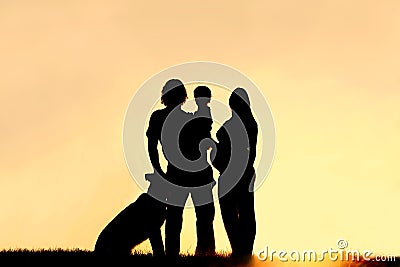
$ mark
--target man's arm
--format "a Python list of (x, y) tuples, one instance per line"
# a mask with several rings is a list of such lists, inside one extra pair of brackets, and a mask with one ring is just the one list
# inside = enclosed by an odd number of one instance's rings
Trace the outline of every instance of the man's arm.
[(165, 177), (165, 175), (160, 165), (159, 159), (158, 146), (158, 142), (160, 138), (162, 122), (158, 111), (154, 111), (150, 118), (149, 125), (149, 126), (146, 132), (147, 139), (148, 143), (148, 150), (150, 161), (153, 167), (154, 171), (163, 177)]
[(148, 151), (150, 160), (155, 172), (156, 172), (163, 177), (165, 177), (165, 174), (161, 167), (159, 160), (159, 156), (157, 147), (158, 143), (158, 140), (155, 138), (148, 138)]

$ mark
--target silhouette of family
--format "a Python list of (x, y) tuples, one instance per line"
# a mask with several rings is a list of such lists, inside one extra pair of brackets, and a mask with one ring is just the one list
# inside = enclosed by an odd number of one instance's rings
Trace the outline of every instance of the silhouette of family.
[[(236, 88), (229, 97), (229, 105), (233, 114), (217, 131), (215, 140), (210, 136), (213, 122), (209, 105), (213, 93), (207, 86), (199, 86), (194, 89), (194, 96), (198, 111), (191, 113), (183, 110), (182, 105), (187, 101), (187, 92), (183, 83), (177, 79), (171, 79), (166, 82), (161, 91), (161, 101), (165, 108), (154, 111), (151, 115), (146, 133), (149, 158), (154, 170), (154, 174), (147, 174), (146, 178), (150, 183), (147, 192), (143, 193), (132, 203), (120, 212), (101, 232), (95, 244), (95, 253), (101, 255), (129, 255), (134, 247), (149, 238), (154, 255), (177, 257), (180, 252), (180, 241), (185, 203), (190, 195), (194, 205), (196, 217), (196, 231), (197, 241), (195, 255), (206, 256), (215, 255), (215, 239), (213, 223), (215, 215), (215, 208), (212, 190), (217, 183), (214, 179), (212, 166), (219, 171), (218, 184), (218, 198), (223, 222), (232, 250), (231, 257), (249, 257), (252, 253), (256, 230), (254, 199), (254, 185), (255, 173), (254, 164), (256, 153), (258, 127), (251, 110), (249, 97), (244, 88)], [(168, 163), (165, 173), (161, 167), (158, 149), (159, 144)], [(160, 228), (165, 223), (165, 248)]]

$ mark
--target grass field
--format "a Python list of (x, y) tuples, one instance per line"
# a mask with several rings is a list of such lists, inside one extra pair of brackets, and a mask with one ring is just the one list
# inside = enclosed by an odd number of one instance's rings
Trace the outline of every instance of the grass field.
[(95, 255), (93, 251), (76, 249), (49, 249), (33, 250), (23, 249), (11, 250), (0, 250), (0, 267), (6, 262), (12, 262), (13, 265), (17, 263), (31, 264), (36, 263), (48, 263), (55, 264), (66, 263), (70, 264), (85, 263), (90, 264), (103, 263), (122, 266), (194, 266), (192, 267), (201, 266), (219, 267), (238, 266), (253, 266), (255, 260), (253, 259), (246, 261), (235, 259), (230, 259), (227, 255), (221, 254), (209, 257), (205, 256), (181, 255), (175, 258), (161, 257), (153, 257), (152, 253), (140, 252), (135, 252), (130, 256), (114, 258)]
[(265, 267), (269, 266), (273, 267), (286, 266), (312, 266), (316, 267), (320, 266), (339, 267), (400, 267), (400, 257), (397, 257), (395, 261), (381, 262), (338, 262), (334, 263), (330, 262), (268, 262), (270, 261), (263, 262), (259, 260), (254, 255), (252, 259), (246, 261), (237, 259), (232, 259), (226, 254), (218, 254), (215, 256), (206, 257), (189, 255), (182, 255), (176, 258), (160, 257), (153, 257), (152, 253), (140, 252), (135, 252), (130, 256), (114, 258), (107, 258), (95, 255), (93, 251), (76, 249), (41, 249), (37, 250), (21, 249), (0, 250), (0, 266), (6, 266), (6, 263), (10, 263), (10, 265), (21, 264), (29, 265), (47, 263), (58, 265), (59, 264), (105, 264), (113, 266), (172, 266), (211, 267), (228, 267), (232, 266), (239, 267)]

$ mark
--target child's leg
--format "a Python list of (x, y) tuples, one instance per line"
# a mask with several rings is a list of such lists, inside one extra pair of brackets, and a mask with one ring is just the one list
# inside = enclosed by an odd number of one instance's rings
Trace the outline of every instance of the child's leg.
[(149, 238), (153, 252), (153, 255), (156, 256), (164, 256), (165, 254), (164, 249), (164, 245), (162, 240), (161, 231), (162, 230), (158, 229), (151, 232)]

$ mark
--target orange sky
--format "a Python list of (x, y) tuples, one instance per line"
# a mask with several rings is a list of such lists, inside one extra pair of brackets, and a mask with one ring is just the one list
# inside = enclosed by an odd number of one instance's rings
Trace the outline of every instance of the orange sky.
[[(122, 128), (125, 111), (133, 94), (144, 81), (156, 73), (172, 65), (197, 60), (218, 62), (236, 68), (253, 80), (263, 92), (272, 110), (276, 126), (276, 152), (270, 175), (256, 194), (257, 231), (255, 251), (267, 245), (276, 249), (323, 249), (334, 247), (338, 238), (346, 238), (352, 248), (367, 249), (377, 252), (400, 254), (400, 238), (398, 208), (400, 201), (400, 171), (398, 164), (400, 145), (400, 89), (400, 3), (396, 1), (248, 1), (240, 3), (229, 1), (204, 1), (197, 3), (177, 1), (65, 1), (0, 1), (0, 126), (0, 244), (0, 248), (21, 247), (50, 248), (54, 247), (92, 249), (99, 232), (116, 213), (137, 197), (140, 191), (130, 176), (124, 161), (122, 146)], [(186, 209), (182, 236), (182, 251), (193, 251), (195, 246), (194, 209)], [(215, 223), (217, 248), (223, 250), (229, 247), (217, 206)]]

